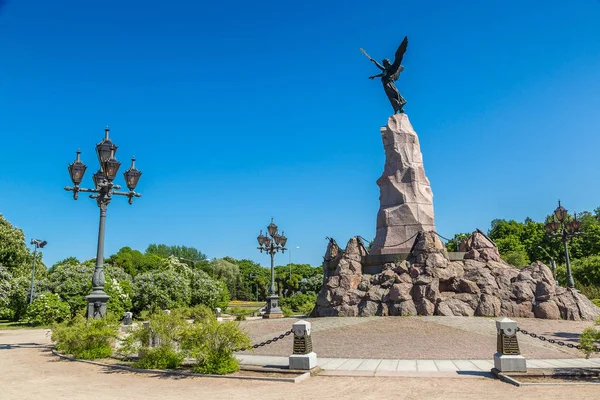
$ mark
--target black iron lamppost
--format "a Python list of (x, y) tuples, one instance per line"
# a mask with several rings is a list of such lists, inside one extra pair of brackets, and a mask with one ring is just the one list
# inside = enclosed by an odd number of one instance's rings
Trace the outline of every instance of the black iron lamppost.
[(567, 220), (568, 214), (567, 210), (561, 205), (559, 200), (557, 209), (555, 209), (552, 222), (547, 222), (545, 226), (548, 236), (561, 238), (564, 248), (565, 258), (567, 273), (567, 286), (570, 288), (574, 288), (575, 284), (572, 276), (568, 248), (568, 240), (573, 237), (581, 233), (579, 230), (581, 227), (581, 221), (577, 220), (577, 215), (575, 212), (573, 220)]
[(37, 251), (38, 248), (43, 248), (47, 243), (47, 241), (43, 241), (38, 239), (32, 239), (30, 243), (31, 244), (35, 246), (34, 249), (34, 255), (33, 260), (32, 273), (30, 289), (30, 295), (29, 304), (31, 304), (33, 300), (34, 290), (34, 278), (36, 261)]
[(109, 297), (104, 291), (105, 278), (103, 260), (105, 229), (106, 209), (111, 200), (113, 195), (127, 196), (131, 205), (134, 197), (142, 196), (134, 190), (142, 173), (135, 166), (135, 158), (132, 158), (132, 165), (124, 174), (125, 181), (129, 191), (125, 192), (116, 191), (122, 187), (113, 183), (121, 164), (115, 157), (117, 147), (109, 138), (109, 130), (106, 126), (104, 139), (95, 146), (100, 168), (92, 177), (96, 189), (86, 189), (79, 186), (87, 168), (80, 159), (81, 151), (77, 151), (76, 159), (68, 168), (74, 187), (66, 186), (65, 190), (73, 192), (73, 198), (77, 201), (79, 192), (91, 192), (90, 198), (96, 199), (100, 212), (100, 217), (97, 249), (96, 264), (92, 280), (92, 291), (86, 298), (88, 302), (87, 318), (103, 318), (106, 314), (106, 304)]
[(270, 255), (271, 259), (271, 279), (270, 294), (267, 298), (267, 303), (266, 312), (263, 316), (263, 318), (280, 318), (284, 316), (278, 305), (278, 296), (275, 289), (274, 268), (274, 256), (276, 252), (281, 251), (283, 255), (286, 249), (285, 245), (287, 241), (283, 231), (281, 235), (278, 234), (278, 227), (273, 223), (273, 218), (267, 228), (267, 235), (263, 235), (262, 230), (257, 238), (259, 245), (258, 249), (262, 252), (264, 251)]

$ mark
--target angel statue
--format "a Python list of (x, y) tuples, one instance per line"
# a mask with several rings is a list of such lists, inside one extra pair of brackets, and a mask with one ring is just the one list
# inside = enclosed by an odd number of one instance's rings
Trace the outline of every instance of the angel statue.
[(399, 92), (394, 83), (399, 77), (404, 68), (401, 64), (404, 54), (407, 48), (408, 40), (407, 35), (398, 48), (395, 54), (395, 59), (393, 64), (386, 58), (382, 60), (383, 66), (371, 57), (361, 48), (361, 50), (382, 72), (379, 74), (368, 77), (372, 79), (380, 77), (386, 94), (394, 110), (394, 114), (399, 113), (403, 113), (403, 107), (406, 103), (406, 101)]

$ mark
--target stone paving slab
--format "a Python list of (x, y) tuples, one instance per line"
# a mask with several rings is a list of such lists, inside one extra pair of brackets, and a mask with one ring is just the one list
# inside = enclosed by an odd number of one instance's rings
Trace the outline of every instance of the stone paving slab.
[(434, 360), (434, 362), (436, 366), (438, 371), (442, 372), (446, 372), (457, 371), (458, 367), (450, 360)]
[(356, 370), (363, 371), (376, 371), (382, 361), (381, 359), (365, 359), (356, 369)]
[(417, 371), (422, 372), (434, 372), (438, 371), (438, 370), (433, 360), (417, 360)]
[(382, 360), (377, 369), (378, 372), (391, 371), (395, 372), (397, 369), (399, 360), (384, 360), (386, 359)]
[[(405, 373), (431, 374), (461, 373), (468, 372), (478, 373), (489, 372), (494, 366), (492, 360), (407, 360), (399, 359), (317, 358), (318, 366), (327, 372), (337, 371), (333, 376), (352, 372), (349, 376), (373, 376), (374, 372), (376, 376), (406, 376)], [(527, 368), (600, 368), (600, 359), (588, 359), (578, 358), (576, 359), (527, 359)], [(242, 365), (252, 365), (280, 367), (284, 367), (289, 365), (288, 357), (251, 355), (240, 354), (236, 356)]]
[(416, 360), (399, 360), (397, 368), (397, 371), (417, 371)]
[(481, 369), (471, 361), (469, 360), (453, 360), (453, 362), (457, 367), (459, 371), (481, 371)]

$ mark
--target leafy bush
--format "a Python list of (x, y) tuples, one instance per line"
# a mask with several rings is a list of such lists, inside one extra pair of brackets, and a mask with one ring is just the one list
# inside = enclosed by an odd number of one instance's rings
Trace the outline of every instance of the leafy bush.
[(58, 351), (68, 354), (72, 354), (75, 358), (88, 359), (104, 358), (110, 356), (113, 350), (113, 343), (117, 337), (119, 326), (117, 319), (108, 315), (104, 318), (88, 320), (79, 314), (69, 321), (53, 325), (51, 339), (56, 343), (56, 347)]
[(579, 343), (581, 347), (581, 349), (585, 354), (587, 359), (593, 353), (595, 352), (596, 342), (600, 341), (600, 330), (595, 327), (600, 325), (600, 318), (595, 322), (594, 326), (586, 328), (581, 335)]
[(227, 310), (227, 313), (236, 316), (236, 320), (239, 321), (243, 321), (247, 319), (245, 318), (253, 314), (254, 310), (246, 308), (240, 307), (234, 307)]
[(294, 315), (294, 311), (291, 308), (284, 306), (279, 307), (281, 308), (282, 312), (285, 317), (290, 317)]
[(174, 313), (180, 315), (184, 318), (187, 319), (200, 320), (206, 318), (216, 318), (214, 312), (208, 307), (202, 304), (197, 304), (196, 306), (190, 307), (179, 308), (171, 311)]
[(173, 349), (173, 347), (169, 345), (160, 345), (159, 347), (146, 349), (134, 364), (135, 368), (152, 369), (176, 369), (181, 365), (184, 359), (184, 354)]
[[(169, 314), (162, 312), (151, 315), (147, 324), (140, 324), (132, 330), (128, 336), (124, 339), (121, 349), (122, 353), (130, 356), (137, 353), (139, 357), (134, 366), (141, 368), (171, 369), (176, 368), (183, 362), (185, 356), (183, 352), (176, 350), (185, 331), (189, 329), (189, 325), (182, 314), (176, 312)], [(158, 340), (161, 344), (157, 347), (150, 347), (150, 342)]]
[(4, 312), (9, 319), (13, 321), (17, 321), (23, 318), (26, 314), (29, 300), (30, 278), (25, 276), (20, 276), (12, 278), (8, 292), (8, 306), (5, 312)]
[(302, 315), (310, 315), (315, 306), (315, 303), (313, 302), (309, 302), (305, 303), (299, 307), (298, 308), (298, 312)]
[(154, 312), (166, 309), (173, 309), (183, 307), (187, 307), (190, 303), (190, 285), (188, 279), (173, 270), (167, 270), (159, 272), (150, 272), (137, 275), (134, 281), (134, 289), (133, 304), (135, 312), (139, 312), (145, 309)]
[(308, 306), (305, 304), (309, 303), (314, 306), (316, 302), (317, 295), (313, 293), (306, 293), (308, 294), (301, 293), (297, 293), (292, 296), (285, 298), (280, 299), (280, 306), (289, 308), (294, 311), (300, 311), (300, 308), (304, 307), (305, 310)]
[(37, 296), (29, 306), (27, 310), (26, 320), (31, 324), (38, 325), (50, 325), (56, 322), (61, 322), (69, 318), (71, 314), (69, 304), (63, 301), (62, 301), (58, 295), (53, 293), (44, 293)]
[(204, 271), (196, 270), (192, 272), (191, 283), (191, 305), (203, 304), (212, 309), (218, 308), (225, 309), (229, 302), (230, 295), (226, 285), (222, 281), (214, 280), (207, 275)]
[(10, 300), (9, 299), (9, 295), (12, 285), (11, 286), (12, 274), (5, 267), (0, 264), (0, 319), (2, 316), (3, 312), (9, 304)]
[(219, 322), (214, 319), (204, 319), (193, 324), (185, 333), (182, 342), (182, 348), (192, 357), (196, 358), (197, 362), (194, 368), (195, 372), (207, 374), (217, 374), (221, 375), (237, 371), (239, 368), (239, 363), (233, 356), (233, 352), (244, 347), (250, 347), (251, 343), (245, 333), (241, 331), (236, 323), (232, 322)]

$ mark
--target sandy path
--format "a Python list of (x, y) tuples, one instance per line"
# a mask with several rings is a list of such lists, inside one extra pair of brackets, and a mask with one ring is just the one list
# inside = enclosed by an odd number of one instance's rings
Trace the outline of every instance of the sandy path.
[(177, 377), (116, 371), (87, 364), (62, 360), (52, 355), (47, 346), (50, 342), (45, 330), (16, 330), (12, 331), (0, 331), (0, 400), (53, 399), (159, 399), (163, 400), (178, 399), (295, 399), (378, 399), (386, 398), (409, 399), (504, 399), (514, 396), (529, 399), (598, 399), (598, 386), (572, 386), (526, 387), (518, 388), (492, 379), (479, 377), (465, 378), (407, 378), (403, 377), (385, 378), (315, 377), (298, 384), (270, 382), (259, 382), (223, 379)]

